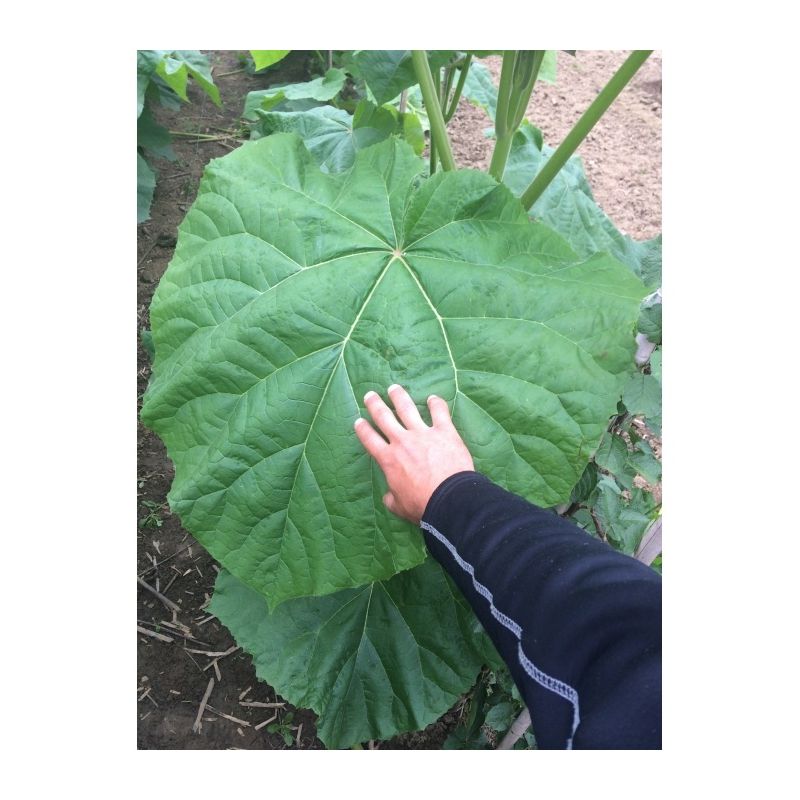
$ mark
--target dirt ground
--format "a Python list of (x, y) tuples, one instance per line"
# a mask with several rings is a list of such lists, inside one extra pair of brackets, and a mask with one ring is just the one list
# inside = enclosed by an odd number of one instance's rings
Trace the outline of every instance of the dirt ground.
[[(283, 702), (270, 687), (256, 678), (251, 658), (237, 649), (228, 631), (204, 610), (213, 590), (218, 565), (170, 513), (165, 499), (172, 480), (172, 466), (159, 439), (138, 423), (137, 706), (138, 749), (287, 749), (283, 738), (260, 724), (276, 715), (279, 723), (291, 712), (292, 748), (323, 749), (315, 734), (315, 715), (309, 711), (259, 705)], [(272, 83), (304, 80), (310, 54), (295, 51), (267, 78), (243, 73), (236, 51), (215, 51), (209, 53), (224, 105), (217, 109), (203, 93), (190, 90), (191, 103), (176, 112), (156, 111), (156, 119), (173, 131), (203, 134), (206, 138), (174, 135), (175, 162), (156, 161), (159, 173), (150, 220), (138, 226), (137, 336), (149, 326), (148, 309), (155, 288), (173, 253), (178, 226), (192, 202), (205, 164), (239, 146), (235, 136), (246, 93)], [(651, 237), (661, 231), (661, 55), (655, 52), (579, 150), (597, 200), (618, 227), (638, 240)], [(576, 58), (560, 53), (558, 79), (555, 85), (538, 84), (527, 117), (542, 130), (548, 144), (556, 145), (628, 53), (622, 51), (578, 52)], [(463, 101), (449, 128), (457, 165), (487, 168), (492, 146), (482, 133), (491, 123), (486, 114)], [(364, 743), (377, 749), (439, 749), (464, 710), (461, 702), (423, 732), (401, 735), (387, 742)], [(138, 408), (149, 378), (149, 360), (140, 343), (137, 362)], [(201, 700), (214, 679), (199, 731), (193, 731)], [(499, 58), (484, 60), (499, 78)]]

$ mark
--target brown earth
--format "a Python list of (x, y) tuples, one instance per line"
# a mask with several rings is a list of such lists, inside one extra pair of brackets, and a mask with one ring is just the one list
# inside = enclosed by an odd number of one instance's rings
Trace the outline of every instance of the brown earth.
[[(248, 702), (281, 703), (273, 689), (256, 678), (251, 658), (238, 650), (228, 652), (235, 644), (227, 630), (204, 610), (212, 593), (218, 565), (169, 512), (166, 497), (174, 472), (160, 439), (138, 424), (138, 577), (178, 607), (176, 612), (140, 584), (137, 599), (137, 625), (171, 641), (137, 632), (138, 662), (137, 709), (139, 749), (287, 749), (282, 736), (255, 727), (277, 713), (278, 723), (291, 711), (292, 748), (321, 749), (324, 745), (315, 737), (315, 716), (311, 711), (241, 705)], [(294, 52), (268, 76), (250, 76), (241, 70), (237, 51), (216, 51), (209, 54), (224, 105), (218, 110), (202, 92), (190, 90), (191, 103), (176, 112), (156, 111), (156, 119), (173, 131), (200, 133), (209, 138), (174, 136), (175, 162), (156, 162), (159, 173), (150, 220), (138, 227), (137, 335), (149, 327), (148, 308), (156, 285), (173, 254), (177, 228), (194, 199), (204, 165), (238, 146), (238, 122), (246, 93), (272, 83), (305, 80), (313, 54)], [(636, 238), (648, 238), (660, 231), (661, 183), (661, 55), (655, 53), (580, 149), (597, 201), (621, 229)], [(560, 54), (558, 82), (553, 86), (538, 85), (529, 110), (529, 119), (543, 130), (546, 142), (555, 145), (627, 54), (620, 52), (579, 52), (576, 59)], [(458, 165), (486, 168), (492, 145), (482, 134), (490, 122), (483, 112), (462, 101), (449, 128)], [(461, 702), (428, 729), (371, 745), (381, 749), (439, 749), (464, 710)], [(137, 368), (139, 405), (149, 377), (149, 360), (140, 343)], [(192, 732), (199, 705), (212, 677), (214, 682), (199, 732)], [(498, 58), (485, 61), (499, 76)]]

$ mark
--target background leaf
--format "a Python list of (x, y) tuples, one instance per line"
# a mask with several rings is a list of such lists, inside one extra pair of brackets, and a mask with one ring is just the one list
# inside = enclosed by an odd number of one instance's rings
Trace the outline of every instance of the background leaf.
[[(400, 94), (402, 90), (418, 83), (412, 64), (410, 50), (357, 50), (352, 54), (360, 74), (366, 82), (379, 106), (388, 102)], [(457, 55), (457, 51), (449, 50), (432, 50), (427, 52), (429, 63), (432, 70), (440, 68)]]
[(262, 70), (278, 62), (291, 52), (290, 50), (249, 50), (255, 65), (256, 70)]
[[(572, 157), (557, 175), (530, 211), (531, 218), (542, 220), (565, 238), (578, 254), (585, 257), (600, 252), (608, 252), (627, 265), (652, 290), (661, 285), (661, 235), (647, 242), (638, 242), (621, 233), (595, 202), (579, 157)], [(514, 137), (503, 180), (515, 194), (521, 195), (554, 150), (542, 144), (541, 132), (524, 120)]]
[[(256, 111), (260, 109), (266, 111), (277, 108), (283, 101), (302, 101), (307, 100), (323, 102), (333, 99), (343, 88), (347, 78), (346, 71), (336, 68), (332, 68), (327, 71), (325, 75), (305, 82), (274, 86), (267, 89), (250, 92), (246, 97), (243, 115), (246, 119), (256, 119)], [(294, 107), (292, 110), (301, 110)]]
[(149, 213), (155, 186), (156, 176), (155, 172), (151, 169), (143, 157), (137, 153), (137, 224), (147, 220), (151, 217)]

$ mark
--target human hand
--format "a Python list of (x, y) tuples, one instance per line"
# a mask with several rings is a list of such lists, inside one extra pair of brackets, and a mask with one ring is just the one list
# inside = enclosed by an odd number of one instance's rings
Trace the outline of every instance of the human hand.
[(363, 418), (356, 419), (354, 428), (360, 441), (384, 472), (389, 488), (382, 501), (391, 512), (418, 525), (434, 490), (447, 478), (461, 471), (474, 470), (473, 461), (466, 446), (453, 425), (446, 400), (432, 394), (427, 400), (433, 426), (428, 426), (421, 417), (412, 398), (401, 386), (395, 384), (389, 387), (388, 392), (400, 421), (377, 393), (370, 391), (365, 395), (364, 402), (373, 420), (388, 442)]

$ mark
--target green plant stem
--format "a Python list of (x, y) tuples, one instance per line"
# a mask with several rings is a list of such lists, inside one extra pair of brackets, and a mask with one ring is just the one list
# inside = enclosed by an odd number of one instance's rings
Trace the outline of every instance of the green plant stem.
[(189, 132), (169, 130), (169, 134), (173, 136), (194, 138), (207, 141), (216, 141), (235, 138), (235, 134), (222, 135), (198, 133), (199, 132)]
[(427, 57), (425, 50), (412, 50), (412, 61), (422, 94), (424, 103), (427, 110), (431, 129), (431, 148), (435, 142), (437, 155), (444, 171), (450, 171), (456, 168), (449, 141), (447, 136), (446, 127)]
[(450, 65), (445, 68), (444, 73), (444, 78), (441, 86), (439, 98), (443, 114), (448, 105), (448, 100), (452, 86), (453, 79), (455, 72), (455, 65)]
[(528, 74), (524, 76), (524, 81), (517, 95), (515, 107), (509, 123), (508, 128), (512, 137), (521, 123), (527, 109), (544, 57), (546, 51), (543, 50), (533, 51), (531, 63)]
[(463, 61), (458, 81), (447, 111), (444, 115), (445, 122), (449, 122), (455, 112), (462, 93), (471, 61), (472, 55), (469, 51)]
[(496, 138), (489, 169), (489, 174), (497, 180), (501, 181), (505, 166), (511, 146), (514, 131), (509, 129), (509, 109), (512, 103), (512, 95), (514, 87), (514, 76), (518, 55), (517, 51), (504, 51), (498, 95), (497, 108), (495, 118), (495, 134)]
[(649, 50), (635, 50), (630, 55), (587, 109), (561, 144), (547, 161), (532, 182), (521, 196), (521, 202), (526, 209), (530, 209), (541, 196), (555, 176), (568, 160), (605, 112), (653, 51)]
[[(504, 54), (503, 71), (501, 75), (501, 89), (503, 89), (503, 101), (502, 109), (499, 96), (495, 124), (496, 141), (492, 156), (489, 172), (496, 180), (501, 181), (512, 144), (514, 135), (524, 116), (546, 51), (536, 51), (518, 51), (508, 63), (514, 65), (506, 71), (506, 58)], [(503, 75), (507, 80), (503, 88)]]
[(498, 138), (505, 134), (506, 121), (508, 117), (508, 109), (513, 83), (513, 76), (517, 55), (516, 51), (511, 50), (503, 52), (503, 59), (499, 86), (495, 125), (496, 134)]
[[(432, 134), (430, 138), (429, 159), (429, 175), (433, 175), (436, 170), (437, 160), (436, 145)], [(440, 71), (436, 69), (436, 73), (432, 73), (432, 77), (437, 97), (440, 97)]]

